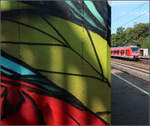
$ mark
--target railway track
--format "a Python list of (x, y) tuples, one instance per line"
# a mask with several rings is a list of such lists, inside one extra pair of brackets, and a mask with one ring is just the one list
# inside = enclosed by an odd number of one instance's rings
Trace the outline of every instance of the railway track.
[(146, 59), (141, 59), (138, 61), (130, 61), (123, 59), (111, 58), (111, 62), (115, 62), (124, 64), (129, 66), (133, 66), (134, 67), (143, 69), (148, 70), (150, 67), (150, 60)]
[(112, 67), (120, 70), (128, 73), (139, 78), (143, 79), (147, 81), (150, 81), (150, 70), (148, 66), (147, 69), (145, 69), (138, 67), (130, 65), (129, 65), (122, 63), (118, 62), (120, 63), (113, 61), (111, 61), (111, 65)]
[(140, 59), (150, 60), (150, 58), (146, 58), (142, 57)]

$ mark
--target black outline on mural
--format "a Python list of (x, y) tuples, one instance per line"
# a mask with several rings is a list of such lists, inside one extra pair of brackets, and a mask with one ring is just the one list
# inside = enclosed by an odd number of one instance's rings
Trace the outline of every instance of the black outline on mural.
[[(71, 94), (67, 91), (64, 89), (59, 87), (54, 84), (49, 80), (47, 79), (36, 71), (36, 70), (30, 67), (28, 67), (30, 66), (21, 61), (13, 57), (8, 55), (8, 54), (3, 51), (2, 52), (2, 56), (4, 56), (8, 58), (8, 59), (16, 62), (24, 66), (34, 72), (34, 70), (37, 75), (38, 76), (42, 76), (40, 77), (44, 78), (49, 81), (50, 84), (52, 84), (52, 86), (56, 87), (62, 91), (67, 93), (66, 95), (70, 96), (69, 97), (71, 96), (72, 98), (70, 100), (72, 101), (73, 100), (74, 102), (75, 104), (73, 104), (70, 102), (68, 102), (69, 98), (68, 101), (66, 98), (66, 100), (60, 97), (62, 96), (66, 96), (64, 95), (60, 94), (60, 96), (56, 96), (58, 93), (58, 91), (55, 95), (55, 97), (53, 93), (52, 95), (50, 92), (45, 93), (47, 92), (43, 93), (46, 95), (50, 94), (50, 96), (52, 96), (67, 102), (73, 106), (80, 110), (84, 110), (90, 112), (90, 113), (95, 115), (96, 117), (100, 119), (106, 124), (108, 123), (106, 122), (101, 118), (86, 107), (77, 99)], [(12, 82), (12, 81), (10, 82), (2, 80), (2, 82), (13, 85), (18, 86), (20, 87), (20, 84), (15, 83), (17, 82)], [(22, 86), (28, 88), (30, 89), (28, 90), (38, 93), (41, 91), (33, 90), (33, 88), (31, 89), (32, 88), (25, 85), (21, 85)], [(6, 75), (10, 78), (13, 78), (14, 81), (14, 77), (12, 76), (10, 76)], [(73, 98), (73, 97), (77, 100), (74, 101)], [(22, 78), (21, 80), (23, 81)], [(42, 91), (41, 93), (43, 94)], [(30, 82), (29, 84), (31, 84)]]

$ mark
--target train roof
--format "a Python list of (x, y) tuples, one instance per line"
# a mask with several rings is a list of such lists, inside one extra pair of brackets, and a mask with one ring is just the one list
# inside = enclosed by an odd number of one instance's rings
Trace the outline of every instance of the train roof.
[(110, 49), (114, 49), (123, 48), (139, 48), (136, 46), (134, 46), (130, 45), (132, 46), (127, 46), (117, 47), (113, 47)]

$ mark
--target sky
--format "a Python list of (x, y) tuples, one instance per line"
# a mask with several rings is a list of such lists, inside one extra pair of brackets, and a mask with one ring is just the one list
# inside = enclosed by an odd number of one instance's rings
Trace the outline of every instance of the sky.
[(135, 24), (142, 23), (148, 23), (150, 22), (149, 19), (150, 18), (149, 11), (149, 1), (145, 0), (147, 1), (133, 1), (129, 0), (131, 1), (111, 1), (111, 17), (112, 15), (111, 20), (112, 18), (111, 23), (111, 33), (116, 33), (117, 28), (122, 26), (122, 27), (126, 28), (125, 29), (129, 27), (133, 27)]

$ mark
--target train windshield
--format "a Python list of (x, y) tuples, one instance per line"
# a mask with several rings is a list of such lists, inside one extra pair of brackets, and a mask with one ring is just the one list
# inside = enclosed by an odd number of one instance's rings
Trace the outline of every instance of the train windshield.
[(132, 48), (132, 53), (137, 54), (139, 54), (139, 49), (136, 47), (132, 47), (131, 50)]

